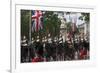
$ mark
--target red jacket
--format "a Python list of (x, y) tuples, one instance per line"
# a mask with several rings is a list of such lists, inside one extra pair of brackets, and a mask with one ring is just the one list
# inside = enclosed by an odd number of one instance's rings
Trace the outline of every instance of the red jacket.
[(32, 62), (40, 62), (44, 61), (43, 58), (37, 57), (38, 58), (34, 58), (33, 57)]
[(84, 59), (84, 58), (87, 54), (86, 50), (80, 50), (80, 59)]

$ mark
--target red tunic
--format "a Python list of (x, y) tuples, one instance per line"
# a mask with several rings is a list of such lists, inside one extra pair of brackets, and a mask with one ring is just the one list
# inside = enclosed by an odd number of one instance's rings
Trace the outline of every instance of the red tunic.
[(38, 57), (37, 58), (33, 58), (32, 62), (40, 62), (44, 61), (42, 58)]
[(80, 50), (80, 59), (84, 59), (87, 54), (86, 50)]

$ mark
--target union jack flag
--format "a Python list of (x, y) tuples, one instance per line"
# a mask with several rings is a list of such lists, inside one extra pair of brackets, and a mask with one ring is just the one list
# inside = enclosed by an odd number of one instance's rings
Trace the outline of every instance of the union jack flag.
[(40, 31), (38, 30), (43, 29), (43, 16), (42, 11), (36, 10), (32, 10), (32, 30), (33, 32), (36, 31)]

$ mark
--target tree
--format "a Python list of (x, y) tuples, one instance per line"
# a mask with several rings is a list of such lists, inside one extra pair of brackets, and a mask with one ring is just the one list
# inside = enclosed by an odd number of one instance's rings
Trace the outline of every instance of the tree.
[(79, 18), (80, 20), (84, 20), (85, 22), (89, 22), (90, 20), (90, 13), (81, 13), (81, 16)]
[(71, 22), (67, 22), (69, 23), (66, 23), (67, 29), (68, 34), (70, 32), (72, 32), (72, 29)]
[(29, 36), (29, 19), (30, 15), (29, 14), (29, 10), (21, 10), (21, 36), (26, 36), (28, 40)]
[(58, 36), (60, 32), (60, 27), (61, 23), (60, 19), (59, 19), (57, 14), (54, 13), (56, 12), (50, 11), (46, 11), (43, 17), (44, 17), (44, 32), (48, 35), (50, 33), (53, 40), (54, 38), (54, 37)]
[(89, 35), (90, 30), (89, 32), (90, 26), (90, 13), (81, 13), (82, 16), (79, 17), (80, 20), (84, 20), (86, 24), (86, 28), (89, 30), (86, 30), (86, 34), (85, 34), (89, 40), (89, 37), (90, 33)]

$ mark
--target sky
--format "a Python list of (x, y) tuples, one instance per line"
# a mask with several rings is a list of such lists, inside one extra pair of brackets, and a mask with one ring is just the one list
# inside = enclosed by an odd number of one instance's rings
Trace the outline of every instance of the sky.
[(69, 15), (64, 15), (64, 16), (66, 19), (68, 23), (71, 19), (73, 23), (76, 21), (76, 25), (82, 25), (80, 24), (84, 23), (84, 21), (79, 19), (79, 18), (81, 15), (81, 13), (72, 13), (72, 15), (71, 13), (69, 17)]

